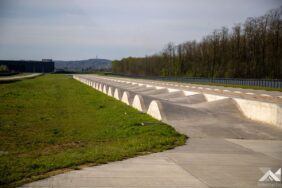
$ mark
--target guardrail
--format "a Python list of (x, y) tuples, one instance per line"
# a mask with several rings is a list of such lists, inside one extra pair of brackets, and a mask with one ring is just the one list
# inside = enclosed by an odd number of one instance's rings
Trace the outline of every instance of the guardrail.
[(237, 85), (256, 86), (261, 87), (278, 88), (282, 88), (282, 80), (278, 79), (243, 79), (223, 78), (208, 78), (188, 77), (182, 77), (162, 76), (144, 76), (130, 75), (118, 74), (112, 73), (112, 75), (122, 76), (134, 78), (150, 79), (157, 80), (174, 81), (190, 83), (213, 83), (224, 84)]

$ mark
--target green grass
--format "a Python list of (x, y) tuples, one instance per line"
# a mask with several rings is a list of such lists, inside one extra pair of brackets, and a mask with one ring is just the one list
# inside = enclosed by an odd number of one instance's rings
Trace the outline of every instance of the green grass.
[[(39, 77), (10, 83), (0, 84), (0, 187), (14, 187), (26, 182), (47, 176), (45, 173), (64, 168), (78, 169), (80, 165), (89, 163), (95, 165), (120, 160), (139, 155), (166, 150), (185, 143), (186, 137), (178, 133), (171, 127), (156, 120), (145, 114), (140, 113), (136, 110), (81, 83), (74, 80), (70, 77), (63, 75), (47, 75)], [(154, 125), (141, 126), (141, 122), (156, 122)]]

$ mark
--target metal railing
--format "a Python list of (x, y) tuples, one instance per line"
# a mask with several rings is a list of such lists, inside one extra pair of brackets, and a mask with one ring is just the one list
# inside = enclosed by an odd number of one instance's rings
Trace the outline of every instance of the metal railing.
[(218, 78), (210, 78), (190, 77), (183, 77), (163, 76), (146, 76), (130, 75), (118, 74), (112, 73), (112, 75), (122, 76), (134, 78), (150, 79), (155, 80), (175, 81), (179, 82), (194, 83), (211, 83), (233, 85), (253, 86), (261, 87), (278, 88), (282, 88), (282, 80), (280, 79), (248, 79)]

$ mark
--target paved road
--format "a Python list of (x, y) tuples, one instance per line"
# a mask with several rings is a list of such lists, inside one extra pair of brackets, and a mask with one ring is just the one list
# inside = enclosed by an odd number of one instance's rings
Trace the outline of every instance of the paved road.
[(172, 88), (188, 90), (198, 92), (202, 92), (206, 93), (223, 95), (233, 97), (239, 97), (247, 99), (266, 101), (273, 102), (281, 102), (282, 104), (282, 92), (276, 91), (255, 90), (253, 89), (246, 89), (227, 87), (219, 86), (203, 85), (197, 84), (181, 83), (165, 81), (161, 81), (142, 79), (138, 79), (119, 77), (115, 77), (109, 76), (106, 78), (111, 79), (115, 79), (132, 82), (141, 83), (159, 86), (168, 87)]
[[(188, 96), (184, 96), (176, 92), (170, 93), (163, 89), (146, 88), (128, 83), (116, 82), (121, 78), (115, 78), (115, 82), (104, 77), (98, 77), (90, 75), (81, 75), (81, 77), (97, 83), (103, 83), (108, 86), (118, 88), (122, 91), (128, 91), (130, 104), (133, 96), (137, 94), (143, 97), (145, 103), (144, 108), (148, 108), (149, 101), (156, 100), (161, 101), (166, 117), (165, 121), (182, 133), (186, 134), (190, 137), (185, 145), (174, 149), (163, 152), (112, 163), (95, 167), (89, 167), (82, 170), (74, 171), (52, 177), (25, 185), (24, 187), (237, 187), (282, 186), (282, 184), (276, 184), (267, 182), (263, 184), (258, 181), (264, 174), (261, 169), (270, 168), (274, 171), (282, 167), (282, 130), (273, 126), (248, 120), (238, 110), (235, 104), (229, 99), (225, 99), (209, 102), (199, 94)], [(259, 97), (258, 100), (265, 100), (264, 97)], [(137, 82), (143, 82), (140, 80), (134, 80)]]
[(5, 77), (7, 76), (3, 77), (0, 77), (0, 81), (7, 81), (18, 80), (27, 78), (31, 78), (36, 77), (42, 75), (42, 73), (35, 73), (26, 75), (19, 76), (21, 75), (17, 76), (9, 76)]

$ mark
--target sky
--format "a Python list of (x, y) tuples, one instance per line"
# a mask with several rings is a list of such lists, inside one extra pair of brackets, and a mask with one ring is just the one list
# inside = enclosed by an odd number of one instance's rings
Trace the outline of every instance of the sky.
[(172, 42), (176, 44), (191, 40), (195, 40), (200, 41), (204, 36), (209, 34), (215, 29), (219, 29), (224, 26), (231, 28), (235, 24), (242, 23), (249, 17), (263, 16), (270, 9), (277, 8), (282, 5), (282, 0), (0, 0), (0, 59), (4, 59), (17, 60), (21, 59), (30, 60), (40, 60), (44, 58), (49, 58), (57, 60), (78, 60), (94, 58), (101, 58), (114, 60), (129, 56), (140, 57), (153, 54), (162, 50), (167, 43)]

